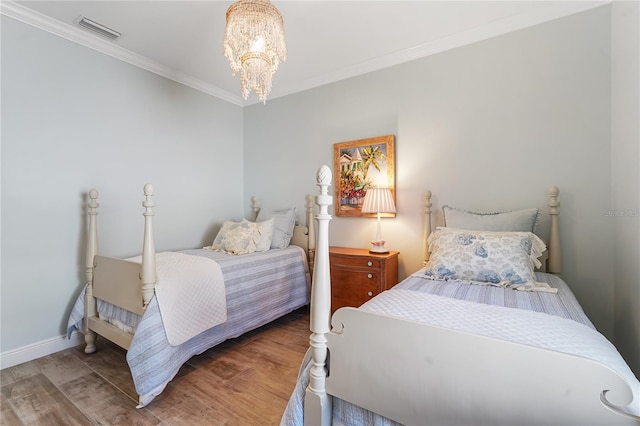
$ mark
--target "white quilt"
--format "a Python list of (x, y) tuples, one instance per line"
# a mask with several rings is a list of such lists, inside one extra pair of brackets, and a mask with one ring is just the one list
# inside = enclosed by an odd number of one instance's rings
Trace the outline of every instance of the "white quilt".
[[(634, 401), (640, 401), (640, 383), (616, 349), (605, 337), (596, 331), (580, 323), (557, 316), (530, 311), (483, 304), (401, 289), (394, 289), (382, 293), (359, 308), (368, 311), (384, 313), (388, 315), (501, 339), (523, 344), (581, 356), (604, 364), (620, 374), (628, 383), (634, 395)], [(640, 405), (629, 406), (634, 415), (640, 415)]]
[(173, 252), (162, 252), (156, 254), (156, 260), (157, 282), (155, 292), (161, 316), (168, 342), (173, 346), (178, 346), (200, 333), (226, 321), (227, 317), (226, 297), (225, 286), (222, 272), (218, 263), (210, 259), (202, 257)]

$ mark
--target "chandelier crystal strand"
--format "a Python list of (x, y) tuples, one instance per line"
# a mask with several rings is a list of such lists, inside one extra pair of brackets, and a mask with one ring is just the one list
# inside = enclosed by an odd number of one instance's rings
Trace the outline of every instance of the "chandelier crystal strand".
[(247, 99), (252, 90), (256, 92), (262, 102), (266, 104), (266, 98), (272, 88), (272, 77), (277, 70), (281, 62), (286, 61), (287, 54), (283, 19), (278, 10), (267, 0), (240, 0), (229, 7), (226, 14), (226, 26), (224, 40), (224, 53), (229, 61), (233, 76), (240, 72), (241, 91), (243, 98)]

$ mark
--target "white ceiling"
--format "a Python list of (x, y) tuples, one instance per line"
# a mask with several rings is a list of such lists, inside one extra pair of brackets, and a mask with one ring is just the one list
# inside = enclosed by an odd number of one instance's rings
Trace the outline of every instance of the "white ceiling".
[[(606, 4), (608, 1), (316, 1), (276, 1), (272, 3), (279, 9), (284, 19), (288, 51), (288, 58), (274, 77), (271, 99), (390, 66)], [(239, 105), (246, 105), (259, 102), (254, 93), (246, 102), (241, 99), (238, 78), (233, 76), (222, 50), (226, 10), (232, 1), (4, 1), (0, 4), (2, 13), (185, 84)], [(74, 24), (81, 15), (122, 33), (122, 37), (115, 42), (106, 40)]]

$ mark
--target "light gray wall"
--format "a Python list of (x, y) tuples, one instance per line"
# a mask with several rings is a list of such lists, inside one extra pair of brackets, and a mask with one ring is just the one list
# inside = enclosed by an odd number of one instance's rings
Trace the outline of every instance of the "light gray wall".
[[(315, 170), (321, 164), (332, 164), (333, 143), (391, 133), (396, 135), (397, 219), (384, 219), (383, 232), (390, 248), (401, 251), (401, 278), (420, 268), (420, 203), (423, 190), (432, 189), (436, 209), (446, 203), (464, 208), (491, 210), (547, 205), (546, 188), (553, 184), (561, 187), (561, 220), (566, 278), (597, 327), (611, 339), (615, 325), (616, 344), (636, 372), (640, 371), (639, 325), (638, 222), (632, 215), (613, 218), (604, 212), (638, 209), (638, 100), (628, 93), (638, 93), (637, 3), (613, 4), (613, 20), (608, 6), (382, 71), (241, 109), (2, 16), (2, 225), (1, 352), (62, 335), (72, 301), (82, 285), (84, 207), (86, 192), (93, 186), (101, 191), (101, 253), (124, 257), (140, 252), (142, 184), (149, 181), (156, 185), (156, 242), (159, 250), (208, 245), (222, 220), (249, 214), (246, 197), (256, 194), (266, 207), (295, 206), (302, 212), (306, 193), (316, 193)], [(375, 232), (375, 220), (334, 217), (331, 229), (331, 244), (366, 247)], [(548, 225), (545, 217), (539, 231), (545, 235)], [(629, 6), (636, 17), (629, 21)]]
[(100, 191), (100, 213), (98, 217), (101, 253), (115, 256), (129, 256), (141, 253), (143, 228), (142, 187), (147, 182), (153, 183), (156, 191), (156, 245), (158, 250), (189, 248), (210, 244), (216, 230), (225, 219), (242, 217), (244, 201), (243, 188), (242, 109), (230, 104), (65, 40), (2, 16), (2, 227), (1, 348), (2, 352), (63, 335), (72, 302), (83, 285), (85, 217), (83, 207), (87, 193), (93, 186)]
[[(244, 123), (245, 193), (272, 194), (274, 204), (298, 204), (302, 209), (304, 193), (316, 193), (315, 170), (322, 164), (333, 165), (333, 143), (387, 134), (396, 134), (396, 184), (397, 218), (383, 220), (383, 232), (388, 248), (400, 251), (401, 279), (421, 267), (421, 197), (424, 190), (432, 189), (436, 209), (445, 203), (462, 208), (482, 210), (513, 209), (547, 205), (547, 188), (552, 185), (560, 186), (562, 247), (564, 256), (564, 276), (594, 324), (610, 339), (613, 334), (613, 222), (602, 214), (610, 205), (611, 159), (610, 7), (603, 7), (348, 80), (245, 108)], [(375, 221), (361, 218), (333, 218), (330, 230), (330, 244), (366, 248), (375, 233)], [(541, 233), (549, 231), (547, 217), (543, 217)]]
[(626, 358), (633, 370), (640, 373), (640, 262), (640, 173), (640, 41), (640, 2), (614, 1), (612, 7), (612, 178), (612, 208), (608, 220), (614, 222), (614, 272), (615, 284), (614, 317), (615, 339), (619, 350)]

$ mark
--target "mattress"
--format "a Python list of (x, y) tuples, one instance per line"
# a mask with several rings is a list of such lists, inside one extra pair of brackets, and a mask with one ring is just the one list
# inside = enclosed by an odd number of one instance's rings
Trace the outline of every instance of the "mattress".
[[(227, 321), (204, 332), (178, 346), (171, 346), (166, 338), (156, 298), (152, 298), (143, 316), (139, 317), (107, 303), (98, 301), (98, 310), (102, 314), (116, 319), (120, 322), (137, 329), (127, 353), (127, 359), (137, 392), (140, 396), (140, 407), (147, 405), (160, 393), (188, 359), (228, 339), (236, 337), (272, 321), (296, 309), (309, 303), (308, 267), (304, 250), (294, 245), (284, 249), (273, 249), (269, 251), (238, 256), (207, 250), (186, 250), (182, 253), (210, 258), (218, 262), (222, 270), (225, 282), (227, 303)], [(80, 329), (84, 313), (84, 290), (76, 302), (68, 322), (68, 335), (75, 329)]]

